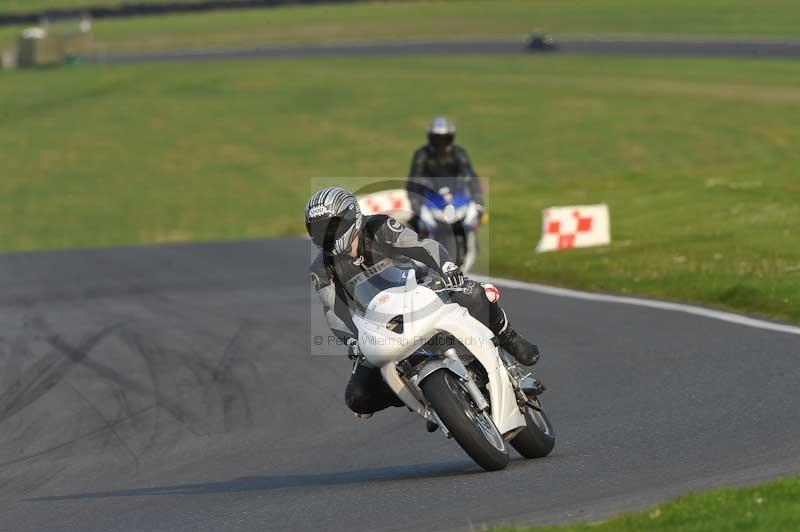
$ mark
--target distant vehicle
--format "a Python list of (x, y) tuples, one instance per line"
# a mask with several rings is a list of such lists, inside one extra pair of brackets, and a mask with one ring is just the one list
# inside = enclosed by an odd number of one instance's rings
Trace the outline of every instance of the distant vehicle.
[(528, 38), (526, 42), (526, 46), (528, 50), (538, 52), (555, 51), (557, 47), (556, 43), (552, 36), (540, 33), (532, 33)]
[(438, 191), (430, 190), (426, 192), (424, 200), (420, 208), (419, 221), (421, 234), (438, 241), (444, 246), (451, 258), (466, 273), (473, 265), (478, 252), (477, 233), (481, 219), (481, 209), (471, 196), (469, 189), (466, 184), (454, 177), (448, 186), (439, 187)]
[(357, 328), (362, 352), (356, 364), (364, 363), (379, 369), (383, 379), (410, 410), (425, 419), (429, 431), (439, 430), (456, 441), (477, 464), (489, 471), (504, 469), (509, 461), (508, 443), (527, 459), (547, 456), (556, 444), (553, 428), (543, 410), (539, 396), (545, 389), (530, 373), (523, 374), (519, 365), (513, 363), (510, 356), (492, 342), (492, 333), (462, 307), (452, 301), (450, 294), (460, 288), (446, 288), (440, 276), (427, 275), (424, 282), (418, 283), (413, 262), (399, 259), (385, 259), (352, 279), (354, 304), (353, 321)]

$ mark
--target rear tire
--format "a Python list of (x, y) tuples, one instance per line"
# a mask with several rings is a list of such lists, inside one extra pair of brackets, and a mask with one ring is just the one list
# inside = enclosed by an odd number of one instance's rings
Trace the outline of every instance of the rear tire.
[(537, 410), (529, 405), (525, 413), (526, 427), (515, 436), (510, 442), (513, 447), (524, 457), (529, 459), (546, 457), (553, 450), (555, 443), (555, 434), (552, 425), (543, 410)]
[(420, 384), (425, 396), (436, 413), (452, 436), (472, 459), (487, 471), (494, 471), (504, 469), (509, 461), (508, 449), (503, 438), (487, 413), (477, 411), (468, 393), (464, 388), (457, 376), (446, 370), (438, 370), (428, 377)]

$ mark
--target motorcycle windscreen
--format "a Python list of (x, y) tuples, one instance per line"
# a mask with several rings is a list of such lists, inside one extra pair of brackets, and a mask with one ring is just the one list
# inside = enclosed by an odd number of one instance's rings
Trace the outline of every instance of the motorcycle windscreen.
[[(413, 271), (413, 264), (409, 263), (392, 263), (387, 267), (379, 269), (375, 272), (367, 271), (357, 277), (354, 281), (352, 291), (352, 296), (358, 312), (364, 314), (369, 304), (379, 293), (392, 288), (405, 288), (410, 271)], [(376, 269), (374, 267), (369, 270)]]
[(471, 192), (463, 178), (455, 177), (448, 177), (446, 178), (436, 178), (435, 183), (436, 190), (426, 188), (422, 192), (424, 202), (429, 208), (442, 209), (448, 205), (452, 205), (456, 208), (467, 205), (472, 201)]

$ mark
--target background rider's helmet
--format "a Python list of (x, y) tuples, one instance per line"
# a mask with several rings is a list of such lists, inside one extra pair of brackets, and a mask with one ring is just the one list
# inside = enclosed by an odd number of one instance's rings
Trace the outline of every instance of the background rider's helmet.
[(434, 147), (441, 148), (449, 146), (454, 140), (456, 129), (454, 123), (444, 117), (436, 117), (429, 125), (427, 131), (428, 140)]
[(306, 227), (311, 240), (325, 253), (335, 255), (343, 254), (349, 251), (353, 241), (360, 230), (362, 221), (362, 215), (356, 197), (350, 192), (340, 187), (332, 187), (323, 189), (312, 195), (307, 204), (305, 212)]

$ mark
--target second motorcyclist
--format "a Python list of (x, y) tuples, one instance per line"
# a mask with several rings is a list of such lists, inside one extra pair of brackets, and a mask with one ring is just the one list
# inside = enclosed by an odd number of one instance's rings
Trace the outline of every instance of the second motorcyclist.
[(437, 117), (428, 125), (427, 132), (428, 142), (414, 152), (406, 188), (411, 207), (412, 216), (408, 223), (416, 232), (420, 233), (419, 213), (424, 200), (430, 193), (435, 193), (446, 185), (454, 189), (452, 181), (457, 180), (463, 181), (467, 185), (471, 196), (478, 206), (482, 214), (484, 207), (484, 200), (482, 188), (479, 178), (473, 169), (467, 152), (463, 147), (454, 143), (456, 128), (453, 122), (444, 117)]

